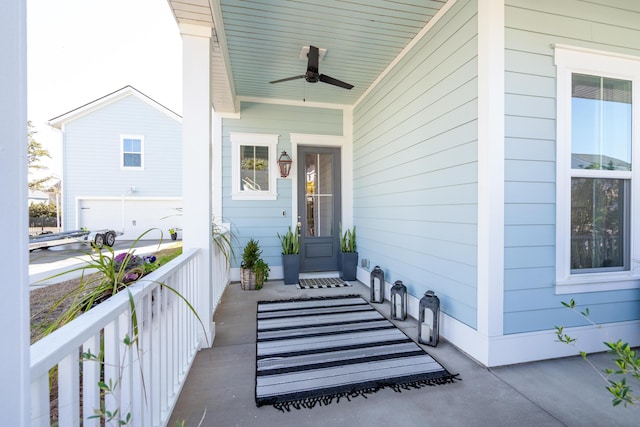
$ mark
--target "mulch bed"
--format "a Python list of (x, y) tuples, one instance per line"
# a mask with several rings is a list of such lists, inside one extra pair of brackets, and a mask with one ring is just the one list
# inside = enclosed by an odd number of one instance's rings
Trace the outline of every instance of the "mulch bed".
[[(73, 296), (62, 300), (64, 296), (70, 293), (80, 285), (80, 278), (69, 280), (39, 288), (34, 289), (30, 291), (31, 334), (31, 345), (40, 338), (40, 326), (57, 318), (71, 306)], [(57, 307), (53, 308), (57, 301), (61, 301)]]

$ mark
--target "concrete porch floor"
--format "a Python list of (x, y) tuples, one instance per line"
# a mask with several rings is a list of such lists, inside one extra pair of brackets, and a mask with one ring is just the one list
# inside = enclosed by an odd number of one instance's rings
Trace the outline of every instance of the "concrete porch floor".
[[(639, 408), (612, 407), (610, 396), (602, 379), (581, 356), (488, 369), (481, 366), (443, 339), (436, 348), (426, 347), (427, 351), (452, 373), (460, 373), (461, 382), (398, 393), (388, 389), (369, 395), (322, 406), (283, 413), (271, 406), (255, 407), (256, 301), (345, 294), (360, 294), (369, 300), (369, 288), (355, 281), (352, 287), (320, 290), (301, 290), (280, 281), (268, 281), (261, 291), (243, 291), (238, 283), (229, 285), (215, 314), (216, 334), (213, 347), (198, 353), (168, 425), (184, 420), (186, 426), (197, 426), (206, 410), (202, 426), (220, 427), (241, 426), (404, 426), (624, 426), (639, 425)], [(611, 354), (602, 353), (589, 357), (599, 369), (613, 366)], [(416, 321), (411, 319), (395, 323), (414, 339), (417, 331)], [(372, 304), (386, 316), (390, 316), (387, 302), (383, 305)], [(548, 345), (562, 345), (551, 341)]]

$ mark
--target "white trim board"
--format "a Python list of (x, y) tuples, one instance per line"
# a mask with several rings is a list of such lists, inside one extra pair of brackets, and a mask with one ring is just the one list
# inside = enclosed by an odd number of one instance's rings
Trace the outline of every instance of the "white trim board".
[[(632, 150), (632, 171), (611, 171), (605, 176), (631, 180), (631, 187), (629, 197), (631, 204), (630, 221), (629, 268), (621, 271), (607, 271), (588, 273), (572, 273), (570, 266), (571, 251), (570, 240), (571, 219), (569, 213), (571, 202), (571, 177), (576, 176), (604, 177), (597, 174), (590, 175), (590, 171), (579, 171), (570, 165), (572, 147), (571, 102), (572, 74), (578, 73), (631, 81), (634, 88), (632, 94), (632, 106), (640, 104), (640, 92), (637, 88), (637, 84), (640, 80), (640, 56), (635, 56), (560, 44), (554, 44), (554, 64), (557, 68), (556, 75), (556, 103), (557, 107), (556, 128), (557, 161), (556, 166), (556, 255), (555, 294), (564, 294), (587, 292), (597, 292), (626, 289), (635, 289), (640, 287), (639, 257), (640, 249), (637, 243), (640, 239), (640, 226), (635, 218), (640, 210), (640, 193), (635, 184), (640, 178), (636, 165), (640, 164), (640, 156), (637, 150)], [(640, 114), (636, 108), (632, 108), (632, 136), (631, 147), (637, 146), (638, 140), (635, 130), (636, 125), (640, 120)]]
[[(563, 332), (577, 339), (575, 346), (559, 343), (554, 330), (547, 330), (489, 337), (448, 315), (441, 312), (440, 323), (440, 336), (445, 339), (467, 355), (486, 367), (493, 367), (579, 355), (579, 351), (584, 351), (588, 353), (607, 351), (602, 341), (616, 341), (620, 339), (628, 343), (633, 347), (640, 345), (640, 337), (637, 332), (640, 327), (640, 321), (631, 321), (592, 326), (565, 328)], [(415, 322), (418, 316), (419, 300), (416, 296), (408, 295), (408, 314)], [(357, 280), (369, 287), (370, 272), (359, 267)], [(388, 301), (390, 283), (385, 282), (385, 297)]]
[(60, 115), (49, 120), (49, 125), (58, 129), (62, 129), (65, 124), (91, 113), (113, 103), (131, 96), (135, 97), (159, 111), (178, 122), (182, 124), (182, 117), (173, 111), (133, 87), (129, 85), (120, 89)]
[(483, 335), (500, 336), (503, 332), (504, 290), (504, 124), (504, 96), (505, 91), (504, 70), (504, 1), (488, 0), (478, 0), (478, 171), (477, 294), (477, 328)]

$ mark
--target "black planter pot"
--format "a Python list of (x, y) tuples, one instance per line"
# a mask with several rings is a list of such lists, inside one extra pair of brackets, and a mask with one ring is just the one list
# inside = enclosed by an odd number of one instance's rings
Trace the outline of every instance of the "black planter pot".
[(340, 254), (341, 260), (339, 273), (341, 278), (346, 281), (352, 281), (356, 280), (357, 270), (358, 252), (341, 252)]
[(283, 259), (284, 281), (285, 285), (294, 285), (299, 283), (300, 259), (300, 254), (283, 254)]
[(175, 241), (176, 239), (177, 241), (177, 233), (172, 233), (170, 234), (171, 240)]

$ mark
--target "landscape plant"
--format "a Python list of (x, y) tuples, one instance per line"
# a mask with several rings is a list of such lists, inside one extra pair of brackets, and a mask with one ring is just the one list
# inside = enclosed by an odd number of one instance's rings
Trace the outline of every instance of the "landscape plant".
[[(170, 259), (152, 256), (142, 257), (135, 255), (135, 248), (143, 237), (155, 229), (149, 229), (143, 233), (132, 243), (127, 252), (116, 255), (112, 247), (96, 248), (92, 243), (93, 251), (87, 254), (89, 258), (79, 266), (44, 279), (48, 281), (75, 272), (81, 273), (77, 286), (70, 289), (52, 303), (48, 308), (48, 312), (37, 327), (36, 337), (40, 338), (47, 335), (109, 297), (131, 285), (144, 276), (165, 264)], [(182, 299), (204, 327), (191, 303), (187, 300), (176, 290), (166, 284), (159, 284)], [(65, 307), (60, 314), (54, 315), (60, 306)]]
[(299, 254), (299, 247), (298, 230), (294, 233), (290, 225), (287, 232), (283, 235), (277, 234), (280, 240), (282, 248), (282, 255), (295, 254)]
[[(636, 386), (640, 385), (640, 357), (638, 357), (636, 351), (631, 348), (628, 343), (618, 340), (616, 341), (605, 341), (604, 344), (614, 356), (615, 369), (606, 368), (604, 371), (600, 371), (589, 359), (587, 353), (583, 351), (579, 351), (579, 353), (585, 361), (589, 363), (590, 365), (606, 383), (606, 389), (612, 396), (612, 402), (613, 406), (617, 406), (622, 403), (625, 407), (629, 404), (637, 408), (640, 403), (640, 396), (634, 393), (631, 382)], [(593, 326), (600, 327), (596, 323), (591, 320), (589, 308), (587, 308), (583, 311), (579, 311), (573, 298), (568, 302), (561, 301), (562, 305), (585, 319)], [(563, 326), (555, 326), (557, 341), (570, 345), (575, 345), (576, 339), (565, 333)], [(629, 384), (626, 380), (630, 380)]]
[[(258, 290), (261, 288), (264, 281), (268, 280), (269, 270), (269, 266), (261, 257), (262, 251), (259, 246), (259, 242), (255, 239), (251, 238), (244, 247), (241, 264), (242, 273), (241, 282), (243, 289), (253, 289), (254, 285), (251, 281), (255, 280), (255, 289)], [(253, 279), (250, 275), (253, 274)]]
[(358, 254), (356, 251), (356, 228), (354, 225), (353, 229), (347, 229), (343, 234), (342, 225), (340, 222), (339, 229), (340, 250), (338, 268), (339, 266), (339, 275), (343, 280), (348, 281), (357, 280), (357, 268)]
[[(144, 257), (140, 257), (134, 254), (134, 249), (141, 238), (153, 230), (151, 229), (141, 234), (132, 244), (127, 252), (116, 255), (111, 247), (101, 250), (93, 245), (93, 252), (89, 253), (89, 259), (84, 265), (52, 276), (48, 280), (80, 270), (81, 276), (78, 285), (53, 304), (49, 310), (50, 314), (65, 300), (72, 298), (71, 305), (49, 324), (43, 323), (39, 337), (47, 335), (75, 318), (83, 312), (88, 310), (105, 298), (111, 296), (127, 287), (168, 260), (167, 258), (159, 258), (153, 255)], [(95, 414), (92, 418), (99, 418), (106, 424), (128, 425), (132, 421), (131, 413), (121, 413), (119, 409), (108, 408), (105, 397), (112, 396), (115, 402), (119, 402), (120, 384), (127, 359), (124, 354), (120, 364), (118, 378), (104, 378), (104, 342), (102, 337), (97, 355), (90, 350), (81, 354), (81, 359), (85, 361), (94, 361), (100, 363), (100, 379), (97, 384), (102, 396), (100, 407), (94, 410)], [(130, 308), (129, 318), (131, 335), (126, 334), (123, 340), (128, 352), (135, 344), (135, 351), (141, 358), (141, 350), (139, 346), (139, 323), (136, 312), (136, 306), (131, 293), (127, 290)], [(206, 336), (206, 329), (201, 319), (193, 306), (180, 292), (164, 283), (158, 283), (162, 288), (171, 292), (184, 302), (199, 322)], [(55, 373), (55, 368), (50, 371), (50, 384), (52, 392)], [(144, 377), (142, 381), (144, 388)]]
[(356, 252), (356, 227), (354, 226), (352, 230), (348, 228), (343, 235), (341, 222), (339, 227), (340, 243), (340, 248), (341, 252)]
[[(214, 216), (212, 219), (212, 236), (213, 242), (223, 255), (229, 264), (235, 255), (232, 244), (234, 243), (235, 237), (231, 230), (224, 227), (216, 222)], [(160, 218), (163, 219), (176, 216), (182, 216), (182, 208), (175, 208), (179, 213)], [(177, 229), (173, 228), (169, 228), (169, 233), (177, 236)]]
[(224, 256), (228, 264), (235, 258), (235, 253), (233, 248), (233, 244), (235, 240), (235, 236), (230, 229), (228, 229), (215, 222), (215, 218), (212, 221), (212, 237), (213, 241), (216, 246)]

